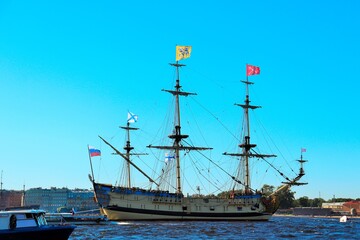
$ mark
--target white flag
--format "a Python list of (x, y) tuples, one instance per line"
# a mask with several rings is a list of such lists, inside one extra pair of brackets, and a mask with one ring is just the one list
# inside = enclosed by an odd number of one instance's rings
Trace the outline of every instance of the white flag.
[(128, 123), (133, 123), (137, 122), (138, 118), (138, 116), (130, 112), (128, 112), (128, 118), (127, 119)]
[(175, 159), (175, 154), (173, 153), (165, 153), (165, 162), (166, 164), (171, 161)]

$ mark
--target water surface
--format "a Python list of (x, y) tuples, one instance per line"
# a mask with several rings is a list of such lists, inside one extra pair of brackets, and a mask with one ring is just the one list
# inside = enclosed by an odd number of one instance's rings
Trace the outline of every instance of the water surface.
[(217, 222), (210, 221), (206, 222), (193, 221), (187, 222), (178, 221), (174, 222), (158, 221), (124, 222), (110, 222), (104, 225), (98, 225), (78, 226), (69, 239), (71, 240), (80, 239), (172, 239), (267, 239), (286, 239), (290, 238), (295, 239), (360, 239), (360, 219), (351, 218), (345, 223), (340, 223), (338, 218), (322, 218), (300, 217), (282, 217), (274, 216), (269, 222), (229, 222), (225, 221)]

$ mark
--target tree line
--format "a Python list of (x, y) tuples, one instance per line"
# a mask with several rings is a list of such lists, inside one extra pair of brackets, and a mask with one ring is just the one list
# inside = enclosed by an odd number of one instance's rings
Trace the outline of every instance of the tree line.
[[(322, 207), (322, 203), (341, 202), (356, 201), (360, 201), (360, 198), (355, 199), (349, 198), (334, 198), (327, 200), (322, 199), (324, 198), (314, 198), (312, 199), (306, 196), (301, 197), (297, 199), (295, 197), (295, 192), (288, 189), (279, 193), (278, 192), (279, 202), (280, 202), (279, 209), (288, 209), (296, 207)], [(275, 186), (264, 184), (260, 192), (267, 196), (271, 195), (275, 190)], [(231, 193), (236, 194), (241, 193), (241, 191), (235, 191), (225, 191), (218, 194), (217, 197), (225, 197), (230, 196)], [(211, 198), (216, 196), (212, 194), (205, 196)], [(201, 196), (197, 194), (193, 196)]]
[[(356, 201), (360, 201), (360, 198), (355, 199), (349, 198), (333, 198), (328, 200), (324, 200), (324, 199), (319, 197), (319, 198), (310, 199), (309, 197), (305, 196), (295, 199), (295, 192), (290, 189), (289, 189), (285, 191), (284, 191), (279, 194), (279, 198), (280, 204), (279, 208), (282, 209), (287, 209), (295, 207), (321, 207), (322, 203), (339, 202), (346, 202), (355, 200)], [(270, 185), (265, 184), (262, 189), (262, 190), (265, 195), (269, 195), (274, 192), (275, 187)]]

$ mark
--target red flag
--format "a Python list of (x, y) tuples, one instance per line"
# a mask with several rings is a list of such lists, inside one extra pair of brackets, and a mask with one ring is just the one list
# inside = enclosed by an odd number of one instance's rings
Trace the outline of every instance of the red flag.
[(246, 68), (246, 76), (247, 76), (253, 75), (260, 74), (260, 67), (249, 65), (247, 63)]

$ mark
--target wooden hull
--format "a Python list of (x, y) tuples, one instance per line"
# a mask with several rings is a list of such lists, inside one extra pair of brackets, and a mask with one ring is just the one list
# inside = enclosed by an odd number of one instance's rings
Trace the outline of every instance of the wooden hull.
[(225, 214), (203, 213), (196, 213), (188, 214), (181, 212), (175, 212), (165, 211), (161, 212), (145, 211), (137, 211), (133, 209), (122, 208), (114, 207), (107, 207), (102, 209), (110, 220), (116, 221), (137, 220), (137, 221), (142, 220), (160, 220), (187, 221), (266, 221), (271, 218), (272, 214), (255, 212), (253, 213), (235, 213)]
[[(263, 203), (261, 194), (256, 194), (236, 196), (232, 198), (216, 198), (194, 197), (186, 197), (165, 192), (141, 190), (143, 189), (112, 188), (112, 190), (106, 192), (106, 197), (104, 198), (105, 191), (101, 188), (105, 185), (94, 183), (95, 195), (98, 191), (102, 197), (96, 197), (103, 213), (108, 219), (113, 221), (132, 220), (190, 220), (213, 221), (266, 221), (270, 219), (272, 214)], [(105, 189), (109, 190), (108, 185)]]

